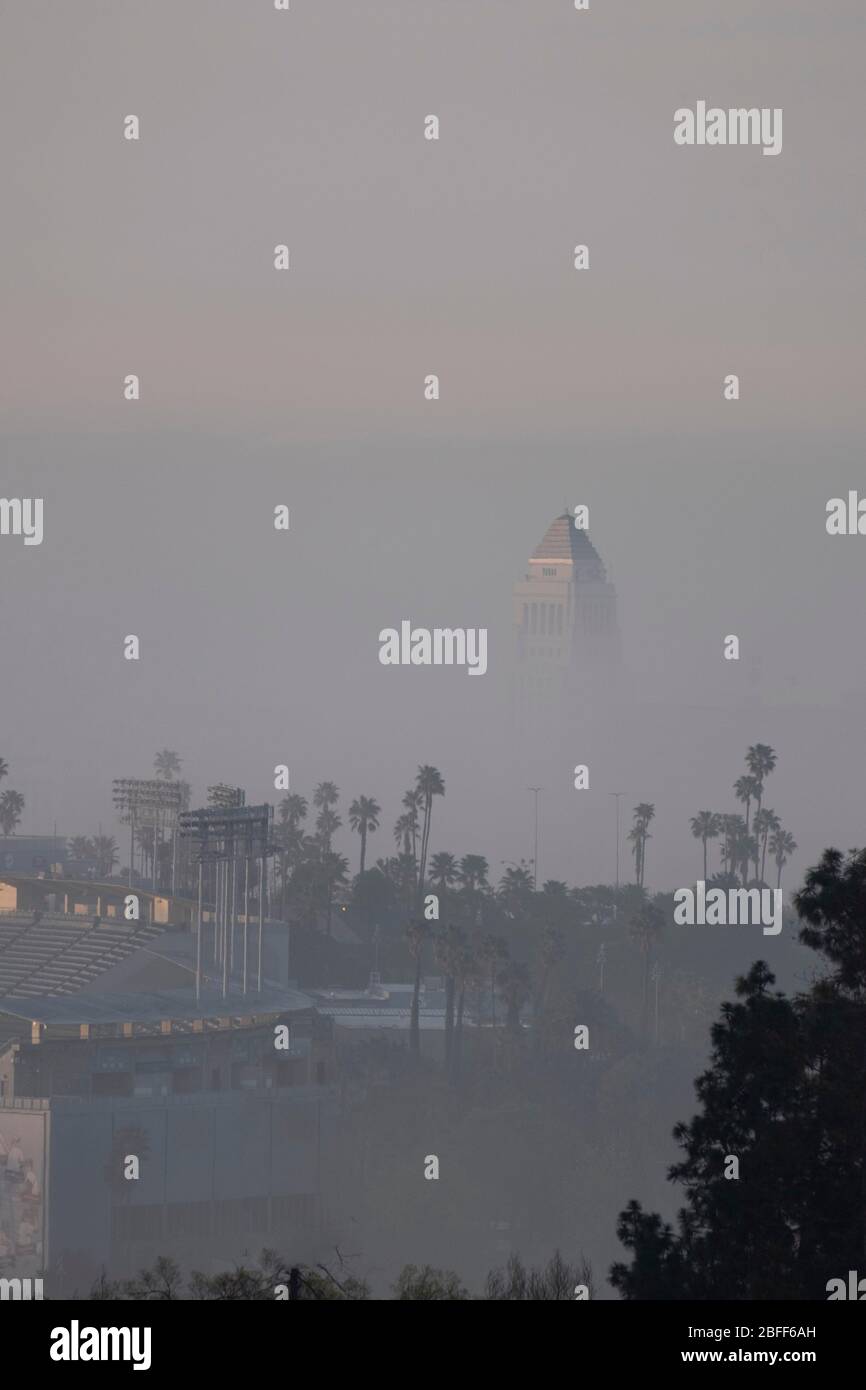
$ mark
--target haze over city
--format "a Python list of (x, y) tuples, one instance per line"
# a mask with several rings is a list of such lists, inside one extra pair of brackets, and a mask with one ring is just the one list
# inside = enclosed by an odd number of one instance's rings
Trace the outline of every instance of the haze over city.
[[(259, 3), (87, 0), (70, 7), (7, 4), (0, 64), (4, 206), (0, 419), (0, 1280), (41, 1280), (57, 1299), (152, 1299), (161, 1278), (176, 1298), (507, 1298), (686, 1301), (817, 1299), (866, 1260), (861, 1129), (864, 889), (862, 735), (866, 706), (863, 617), (862, 241), (862, 5), (739, 0), (726, 4), (478, 0)], [(430, 660), (382, 662), (386, 631), (431, 634)], [(441, 662), (442, 632), (472, 634), (468, 661)], [(723, 149), (706, 140), (707, 108), (731, 113)], [(702, 916), (709, 884), (732, 906), (726, 926)], [(827, 525), (834, 499), (850, 499), (851, 534)], [(18, 515), (38, 499), (41, 531), (28, 545)], [(702, 906), (686, 920), (673, 916), (678, 891)]]

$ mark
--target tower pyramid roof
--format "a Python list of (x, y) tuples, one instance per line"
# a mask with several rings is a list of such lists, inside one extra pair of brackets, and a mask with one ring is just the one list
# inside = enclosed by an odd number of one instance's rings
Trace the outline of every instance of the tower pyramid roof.
[(575, 527), (571, 516), (565, 512), (552, 521), (543, 538), (532, 554), (531, 563), (573, 564), (575, 579), (604, 581), (606, 577), (604, 566), (586, 531)]

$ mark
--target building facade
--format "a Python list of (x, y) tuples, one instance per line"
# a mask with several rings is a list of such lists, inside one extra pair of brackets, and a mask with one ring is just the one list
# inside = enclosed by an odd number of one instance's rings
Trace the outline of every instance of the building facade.
[(534, 722), (574, 714), (582, 702), (611, 698), (619, 675), (620, 653), (616, 592), (603, 563), (586, 531), (575, 526), (573, 518), (567, 511), (553, 520), (529, 561), (529, 571), (513, 590), (516, 681), (516, 711), (521, 725), (531, 727)]
[(272, 1248), (302, 1261), (317, 1250), (322, 1226), (322, 1150), (335, 1123), (332, 1023), (318, 1016), (307, 997), (292, 991), (270, 991), (254, 1003), (218, 999), (180, 1007), (165, 995), (4, 1001), (9, 1020), (30, 1021), (29, 1033), (6, 1039), (0, 1061), (0, 1276), (44, 1278), (47, 1297), (85, 1295), (103, 1268), (112, 1279), (127, 1277), (166, 1254), (186, 1269), (215, 1270)]

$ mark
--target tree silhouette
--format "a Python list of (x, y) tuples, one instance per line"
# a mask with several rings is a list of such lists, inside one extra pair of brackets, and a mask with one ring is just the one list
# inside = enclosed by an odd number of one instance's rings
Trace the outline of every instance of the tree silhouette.
[(350, 827), (360, 835), (361, 843), (359, 873), (363, 874), (365, 870), (367, 839), (368, 834), (378, 830), (381, 808), (373, 797), (361, 796), (351, 803), (348, 814)]
[(668, 1171), (670, 1180), (683, 1186), (687, 1197), (674, 1227), (633, 1201), (621, 1214), (616, 1233), (632, 1255), (631, 1264), (614, 1264), (610, 1280), (625, 1299), (825, 1299), (828, 1281), (866, 1263), (866, 851), (843, 853), (831, 848), (808, 874), (794, 904), (804, 923), (799, 938), (831, 967), (807, 992), (790, 998), (772, 988), (776, 979), (762, 960), (736, 983), (736, 1001), (722, 1005), (720, 1020), (713, 1026), (711, 1064), (695, 1084), (702, 1112), (673, 1131), (685, 1157)]
[(708, 880), (707, 849), (708, 839), (715, 838), (719, 835), (721, 826), (721, 819), (716, 813), (704, 810), (691, 819), (691, 828), (693, 836), (702, 841), (703, 849), (703, 875), (704, 881)]

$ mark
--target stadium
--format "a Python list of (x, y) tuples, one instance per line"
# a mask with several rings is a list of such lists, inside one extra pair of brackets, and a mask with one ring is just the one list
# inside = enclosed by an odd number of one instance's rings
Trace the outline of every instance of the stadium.
[[(66, 876), (62, 862), (34, 873), (5, 873), (0, 888), (0, 1276), (24, 1279), (42, 1277), (49, 1298), (87, 1290), (105, 1268), (115, 1277), (130, 1274), (162, 1255), (218, 1269), (269, 1244), (311, 1253), (320, 1237), (322, 1152), (334, 1114), (332, 1020), (316, 1011), (313, 999), (286, 984), (287, 927), (250, 914), (239, 884), (240, 838), (226, 838), (232, 823), (251, 822), (246, 812), (219, 811), (220, 837), (214, 834), (215, 815), (205, 811), (209, 834), (194, 842), (202, 889), (198, 902), (152, 889)], [(270, 846), (261, 840), (243, 845), (263, 863)], [(255, 822), (267, 836), (270, 807)]]

